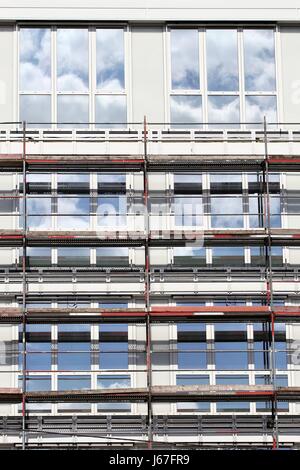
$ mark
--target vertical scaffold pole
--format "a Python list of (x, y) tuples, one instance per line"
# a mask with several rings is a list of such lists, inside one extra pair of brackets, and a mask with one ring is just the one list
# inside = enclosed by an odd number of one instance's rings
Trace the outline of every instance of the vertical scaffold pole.
[(150, 310), (150, 283), (149, 260), (149, 209), (148, 186), (148, 156), (147, 143), (148, 133), (146, 116), (144, 116), (143, 129), (144, 155), (144, 165), (143, 169), (144, 181), (144, 202), (145, 224), (145, 292), (146, 326), (146, 359), (147, 377), (148, 399), (148, 448), (152, 449), (153, 440), (152, 421), (152, 369), (151, 346), (151, 333)]
[(22, 346), (23, 350), (22, 355), (22, 450), (26, 450), (26, 372), (27, 366), (26, 349), (26, 325), (27, 317), (26, 301), (27, 287), (26, 264), (27, 229), (27, 207), (26, 186), (27, 182), (26, 177), (26, 122), (24, 121), (22, 126), (23, 130), (22, 135), (23, 144), (22, 155), (22, 167), (23, 183), (22, 187), (23, 217), (23, 229), (22, 246), (23, 250), (22, 255)]
[(272, 253), (271, 226), (270, 192), (269, 177), (268, 139), (267, 126), (266, 117), (264, 117), (264, 151), (265, 155), (264, 164), (265, 181), (266, 221), (267, 243), (267, 262), (266, 271), (268, 303), (270, 308), (271, 322), (271, 359), (270, 370), (273, 388), (274, 393), (272, 403), (273, 433), (273, 448), (277, 449), (279, 446), (278, 412), (276, 386), (276, 368), (275, 329), (273, 285)]

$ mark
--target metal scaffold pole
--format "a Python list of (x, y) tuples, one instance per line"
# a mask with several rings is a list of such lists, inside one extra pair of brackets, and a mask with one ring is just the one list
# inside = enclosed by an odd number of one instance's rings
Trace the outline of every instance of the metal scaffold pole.
[(153, 442), (152, 421), (152, 369), (151, 346), (151, 332), (150, 309), (150, 284), (149, 261), (149, 209), (148, 186), (148, 168), (147, 145), (147, 137), (148, 133), (146, 116), (144, 116), (143, 131), (144, 155), (144, 165), (143, 169), (144, 181), (144, 202), (145, 224), (145, 298), (146, 320), (146, 359), (147, 377), (148, 399), (148, 448), (151, 450)]
[(267, 289), (267, 301), (270, 309), (271, 321), (271, 342), (270, 340), (271, 348), (271, 358), (270, 367), (271, 379), (274, 393), (272, 403), (273, 434), (273, 448), (279, 448), (278, 412), (276, 386), (276, 370), (275, 337), (275, 322), (274, 307), (273, 284), (272, 250), (271, 229), (271, 218), (270, 195), (269, 166), (267, 122), (266, 117), (264, 117), (264, 151), (265, 155), (264, 164), (264, 177), (266, 217), (265, 218), (266, 222), (267, 244), (266, 271)]
[(22, 349), (23, 347), (22, 356), (22, 426), (22, 450), (26, 450), (26, 398), (25, 400), (26, 392), (26, 371), (27, 367), (26, 354), (26, 313), (27, 315), (26, 306), (27, 280), (26, 271), (26, 255), (27, 233), (27, 207), (26, 186), (27, 182), (26, 177), (26, 124), (24, 120), (23, 125), (23, 135), (22, 164), (23, 183), (22, 188), (23, 214), (23, 226), (22, 249), (23, 249), (22, 256)]

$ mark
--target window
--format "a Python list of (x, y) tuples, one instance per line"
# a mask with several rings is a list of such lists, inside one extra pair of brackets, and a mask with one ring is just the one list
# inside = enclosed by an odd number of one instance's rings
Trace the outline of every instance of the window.
[[(51, 28), (20, 28), (19, 37), (20, 52), (19, 57), (19, 119), (31, 122), (31, 127), (51, 127), (51, 122), (57, 122), (58, 128), (87, 128), (89, 122), (98, 122), (100, 127), (123, 127), (127, 121), (124, 28), (94, 28), (55, 27)], [(56, 102), (56, 106), (52, 109), (53, 98)], [(55, 63), (54, 71), (51, 67)]]
[(107, 389), (112, 388), (112, 389), (125, 388), (129, 388), (130, 386), (130, 377), (126, 375), (102, 375), (97, 377), (97, 384), (98, 388), (103, 388)]
[(106, 95), (100, 95), (96, 97), (96, 117), (97, 127), (111, 127), (109, 128), (118, 127), (124, 127), (127, 120), (126, 101), (126, 96)]
[(228, 29), (224, 30), (220, 29), (207, 29), (206, 36), (207, 69), (207, 74), (208, 90), (212, 92), (222, 91), (223, 92), (238, 92), (239, 90), (238, 52), (238, 39), (237, 30), (233, 29)]
[(119, 227), (126, 226), (127, 216), (127, 200), (126, 196), (121, 196), (109, 197), (99, 197), (97, 202), (98, 202), (97, 212), (98, 216), (97, 219), (97, 223), (99, 227), (111, 226), (117, 229)]
[(58, 378), (58, 390), (64, 391), (67, 390), (87, 390), (91, 389), (91, 379), (89, 376), (85, 376), (75, 375), (76, 376), (68, 375), (59, 375)]
[(127, 302), (117, 301), (112, 301), (114, 300), (108, 301), (103, 301), (105, 300), (98, 302), (98, 307), (101, 308), (111, 308), (120, 309), (120, 310), (128, 307), (128, 303)]
[(227, 247), (212, 247), (212, 263), (214, 266), (227, 267), (244, 266), (244, 247), (229, 246)]
[[(234, 28), (203, 28), (199, 29), (193, 28), (186, 29), (172, 28), (170, 32), (170, 47), (171, 65), (170, 88), (170, 112), (171, 122), (174, 127), (202, 127), (202, 122), (208, 122), (210, 126), (214, 125), (221, 128), (238, 127), (240, 122), (252, 123), (248, 127), (256, 127), (257, 123), (262, 121), (265, 114), (268, 121), (273, 123), (277, 121), (277, 106), (275, 62), (275, 42), (273, 29), (248, 29), (238, 30)], [(203, 71), (206, 75), (206, 80), (202, 83), (201, 78)]]
[(257, 266), (262, 267), (266, 265), (266, 258), (265, 247), (252, 247), (254, 246), (250, 247), (251, 261), (251, 266), (255, 267)]
[(205, 248), (181, 247), (174, 247), (173, 249), (174, 261), (174, 265), (179, 266), (206, 266), (206, 252)]
[(178, 361), (178, 369), (183, 369), (187, 371), (198, 369), (206, 369), (207, 365), (207, 354), (206, 350), (207, 346), (206, 341), (206, 325), (201, 323), (192, 324), (184, 323), (179, 323), (177, 326), (177, 343), (178, 353), (177, 357)]
[(199, 67), (199, 39), (197, 30), (193, 29), (175, 29), (171, 31), (171, 50), (172, 88), (179, 90), (200, 90)]
[(91, 356), (90, 333), (90, 325), (67, 325), (60, 324), (58, 327), (58, 370), (69, 371), (83, 370), (85, 371), (90, 370), (91, 364)]
[(203, 205), (201, 197), (174, 197), (174, 204), (175, 222), (176, 226), (180, 226), (203, 227)]
[(128, 347), (128, 326), (125, 324), (109, 324), (105, 325), (100, 325), (99, 330), (99, 368), (109, 370), (128, 369), (129, 360)]
[(99, 367), (106, 370), (123, 369), (128, 369), (128, 342), (112, 341), (108, 342), (101, 342), (99, 346), (100, 353), (99, 356)]
[(242, 402), (234, 401), (227, 401), (225, 402), (217, 402), (217, 412), (236, 412), (234, 413), (241, 412), (249, 412), (250, 410), (250, 403), (248, 402), (240, 401)]
[(129, 266), (129, 249), (126, 247), (118, 247), (114, 248), (106, 247), (102, 247), (100, 248), (96, 248), (96, 265), (103, 267), (124, 267)]
[[(38, 325), (27, 325), (26, 330), (26, 367), (27, 371), (51, 371), (51, 325)], [(21, 324), (19, 327), (19, 369), (23, 370), (23, 350), (22, 335), (23, 333)]]
[(183, 174), (175, 173), (174, 176), (174, 194), (193, 194), (202, 193), (202, 173)]
[[(99, 375), (97, 378), (97, 387), (101, 389), (108, 389), (129, 388), (131, 385), (130, 377), (127, 375)], [(99, 403), (97, 406), (97, 410), (101, 412), (110, 411), (117, 412), (121, 412), (130, 411), (131, 407), (130, 403), (119, 403), (112, 402), (110, 403)]]
[(28, 213), (27, 221), (27, 225), (29, 229), (36, 230), (46, 230), (50, 229), (52, 224), (51, 211), (51, 198), (43, 197), (35, 197), (31, 196), (27, 198), (27, 215)]
[(247, 341), (215, 341), (215, 360), (216, 370), (243, 370), (248, 368), (248, 367)]
[[(39, 341), (37, 336), (31, 341), (27, 341), (26, 350), (26, 364), (27, 370), (32, 371), (47, 371), (51, 370), (51, 347), (50, 336), (49, 338), (49, 342), (43, 342)], [(20, 361), (22, 365), (22, 355), (23, 347), (20, 343)]]
[[(27, 375), (26, 380), (26, 391), (30, 392), (33, 391), (50, 391), (51, 389), (51, 377), (48, 375)], [(21, 375), (19, 378), (19, 386), (22, 390), (23, 386), (23, 379)]]
[[(266, 402), (256, 402), (256, 412), (272, 412), (272, 404), (270, 400)], [(270, 375), (257, 375), (255, 378), (255, 384), (260, 385), (270, 384), (272, 383)], [(276, 375), (276, 387), (288, 387), (288, 377), (283, 375)], [(289, 403), (287, 402), (277, 401), (277, 411), (282, 412), (289, 412)]]
[(242, 197), (236, 196), (228, 196), (224, 197), (211, 197), (211, 228), (244, 228), (243, 208), (243, 204)]
[(126, 173), (111, 173), (113, 174), (106, 173), (102, 173), (97, 175), (98, 187), (98, 193), (107, 194), (126, 194)]
[(90, 248), (72, 247), (65, 247), (63, 248), (57, 248), (57, 262), (58, 266), (62, 267), (66, 266), (70, 267), (83, 266), (90, 266)]
[[(218, 412), (250, 412), (250, 403), (248, 402), (226, 401), (228, 402), (217, 402), (216, 407)], [(216, 375), (216, 385), (249, 385), (249, 380), (248, 376), (244, 375)]]
[(59, 197), (57, 201), (57, 214), (58, 212), (57, 221), (58, 229), (67, 230), (84, 230), (89, 228), (90, 220), (90, 197)]
[(198, 124), (203, 121), (202, 112), (202, 98), (199, 96), (179, 95), (175, 95), (170, 97), (171, 107), (171, 122), (174, 127), (185, 127), (192, 128)]
[[(270, 333), (264, 324), (259, 323), (254, 326), (254, 341), (253, 345), (254, 353), (254, 364), (256, 369), (269, 369), (272, 365), (272, 345), (270, 335)], [(287, 370), (288, 366), (288, 360), (286, 336), (286, 325), (283, 323), (277, 323), (275, 326), (275, 363), (276, 369)]]
[(89, 193), (89, 189), (90, 175), (88, 174), (75, 174), (59, 173), (57, 176), (57, 192), (60, 194), (70, 194)]
[(126, 101), (126, 96), (124, 95), (125, 85), (124, 52), (124, 33), (122, 29), (114, 29), (109, 28), (105, 29), (96, 29), (96, 83), (97, 91), (95, 107), (96, 107), (96, 117), (97, 127), (113, 127), (115, 126), (107, 123), (113, 123), (117, 127), (123, 127), (127, 120)]
[(210, 200), (211, 212), (211, 228), (243, 228), (244, 224), (243, 210), (242, 183), (242, 174), (218, 173), (214, 173), (210, 175), (210, 192), (211, 196)]
[(20, 97), (20, 119), (33, 123), (39, 124), (37, 125), (31, 124), (31, 127), (42, 127), (51, 121), (51, 30), (48, 28), (21, 28), (19, 37), (20, 51), (19, 83)]
[[(205, 375), (177, 375), (176, 380), (176, 385), (187, 385), (185, 386), (194, 385), (209, 385), (209, 376)], [(204, 402), (177, 402), (177, 411), (180, 412), (197, 411), (201, 411), (210, 412), (210, 403)]]
[(105, 29), (96, 29), (96, 38), (97, 58), (96, 62), (97, 74), (97, 90), (122, 91), (125, 87), (124, 55), (124, 35), (122, 29), (114, 29), (109, 28)]
[(27, 247), (26, 250), (27, 259), (27, 263), (29, 267), (44, 267), (51, 266), (52, 263), (51, 258), (51, 248), (39, 248)]
[(246, 375), (217, 375), (216, 378), (216, 384), (219, 385), (249, 385), (249, 377)]

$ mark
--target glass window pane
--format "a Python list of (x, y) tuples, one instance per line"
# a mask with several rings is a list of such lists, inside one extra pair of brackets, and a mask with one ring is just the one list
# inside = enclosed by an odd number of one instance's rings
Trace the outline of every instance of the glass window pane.
[(42, 267), (47, 266), (51, 266), (51, 248), (44, 247), (46, 248), (27, 247), (26, 253), (27, 257), (27, 262), (30, 267), (36, 266), (36, 267), (40, 266)]
[(221, 375), (217, 375), (216, 378), (216, 384), (219, 385), (248, 385), (249, 383), (249, 379), (248, 375), (240, 375), (242, 376), (236, 375), (225, 375), (227, 376)]
[(126, 388), (130, 387), (130, 377), (126, 375), (102, 375), (97, 377), (97, 388), (109, 388), (113, 389), (122, 388)]
[(88, 29), (74, 29), (66, 28), (57, 30), (57, 87), (58, 91), (87, 91), (89, 87), (89, 72), (88, 74), (89, 65)]
[[(102, 388), (110, 389), (127, 388), (131, 386), (130, 377), (125, 375), (119, 376), (121, 375), (102, 375), (97, 377), (97, 388), (104, 389)], [(97, 407), (97, 411), (122, 411), (120, 412), (130, 411), (131, 407), (130, 403), (120, 403), (113, 402), (109, 403), (99, 403)]]
[(185, 30), (183, 29), (171, 30), (171, 67), (172, 89), (200, 89), (199, 70), (199, 40), (198, 31), (195, 29)]
[(69, 197), (67, 198), (63, 197), (59, 197), (57, 203), (57, 213), (58, 211), (57, 223), (58, 229), (66, 230), (71, 229), (88, 229), (90, 219), (89, 215), (90, 209), (90, 201), (89, 197)]
[(173, 251), (174, 261), (174, 265), (183, 266), (202, 266), (206, 265), (206, 251), (204, 247), (199, 248), (195, 247), (196, 248), (190, 247), (174, 247)]
[[(213, 123), (222, 124), (218, 127), (226, 128), (231, 127), (238, 127), (240, 120), (240, 110), (239, 97), (231, 96), (208, 96), (208, 122)], [(228, 123), (232, 125), (223, 126)]]
[(246, 123), (262, 123), (265, 115), (268, 123), (277, 123), (277, 111), (276, 96), (246, 96)]
[(238, 91), (239, 87), (238, 68), (237, 37), (237, 30), (208, 29), (206, 33), (206, 48), (207, 54), (206, 58), (207, 66), (207, 71), (208, 91)]
[(123, 29), (97, 29), (96, 34), (96, 51), (97, 89), (108, 90), (124, 90), (124, 33)]
[(114, 197), (101, 197), (97, 199), (97, 223), (98, 227), (108, 227), (106, 226), (119, 227), (126, 226), (127, 218), (127, 198), (123, 196), (118, 196)]
[(209, 385), (209, 376), (207, 375), (177, 375), (176, 380), (177, 385)]
[(80, 128), (88, 126), (89, 118), (89, 100), (88, 96), (64, 95), (59, 95), (57, 98), (57, 111), (58, 127), (64, 128), (65, 127), (73, 127)]
[(214, 266), (243, 266), (244, 262), (244, 247), (233, 247), (227, 246), (229, 247), (212, 247), (212, 262)]
[(50, 92), (51, 88), (51, 59), (50, 55), (51, 45), (51, 33), (50, 29), (38, 28), (21, 28), (19, 40), (20, 48), (20, 91), (46, 92)]
[(126, 183), (126, 174), (124, 173), (100, 173), (102, 174), (98, 174), (97, 177), (98, 185), (104, 184), (107, 183)]
[(227, 401), (225, 402), (217, 402), (217, 412), (249, 412), (250, 410), (250, 403), (248, 402)]
[(202, 98), (199, 96), (193, 96), (180, 95), (176, 96), (171, 96), (170, 100), (171, 102), (171, 122), (173, 126), (176, 125), (176, 127), (192, 127), (191, 124), (198, 123), (198, 127), (202, 120)]
[(257, 30), (251, 29), (247, 29), (243, 31), (244, 41), (244, 56), (245, 78), (245, 87), (246, 91), (273, 91), (276, 89), (275, 68), (275, 58), (274, 35), (274, 31), (261, 29)]
[(176, 226), (203, 226), (203, 202), (202, 197), (174, 197), (174, 206), (175, 222)]
[[(33, 375), (31, 376), (27, 376), (26, 381), (26, 391), (30, 392), (33, 391), (50, 391), (51, 389), (51, 377), (49, 376), (45, 376)], [(23, 383), (22, 376), (19, 380), (19, 387), (22, 388)]]
[(96, 117), (97, 127), (105, 128), (106, 127), (125, 127), (127, 120), (126, 97), (121, 95), (117, 96), (111, 95), (104, 95), (100, 96), (96, 96)]
[[(51, 97), (44, 95), (20, 95), (20, 121), (27, 121), (27, 127), (43, 127), (50, 127), (51, 117)], [(33, 123), (35, 124), (28, 125), (28, 123)]]
[(219, 342), (215, 342), (215, 364), (217, 370), (242, 370), (248, 368), (247, 342), (221, 342), (217, 341)]
[(129, 266), (129, 251), (127, 247), (104, 247), (100, 248), (96, 248), (96, 262), (97, 266), (104, 266), (108, 267), (121, 266)]
[(88, 197), (59, 197), (57, 202), (58, 206), (58, 214), (64, 214), (73, 215), (80, 214), (87, 215), (89, 214), (90, 202), (90, 198)]
[(192, 370), (195, 369), (206, 369), (207, 365), (206, 348), (206, 343), (196, 342), (188, 342), (190, 343), (182, 342), (178, 342), (178, 369)]
[(33, 229), (49, 229), (51, 226), (51, 198), (41, 198), (31, 197), (27, 199), (27, 212), (28, 216), (27, 219), (27, 224), (28, 228)]

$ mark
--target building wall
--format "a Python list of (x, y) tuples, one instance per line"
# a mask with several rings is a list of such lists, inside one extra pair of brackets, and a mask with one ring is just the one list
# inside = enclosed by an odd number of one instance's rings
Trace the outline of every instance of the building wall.
[(226, 6), (222, 0), (203, 1), (199, 4), (198, 0), (186, 0), (183, 5), (182, 0), (125, 0), (105, 1), (100, 3), (96, 0), (88, 0), (85, 4), (86, 9), (82, 9), (82, 3), (78, 0), (71, 2), (67, 0), (62, 1), (54, 0), (50, 5), (41, 5), (40, 0), (15, 1), (13, 6), (6, 0), (1, 0), (0, 4), (2, 20), (18, 19), (23, 20), (72, 20), (103, 21), (107, 20), (116, 21), (120, 20), (145, 21), (160, 21), (164, 20), (171, 21), (195, 21), (195, 18), (199, 18), (203, 21), (216, 21), (220, 20), (231, 21), (266, 21), (266, 17), (270, 21), (276, 20), (281, 21), (296, 21), (299, 16), (299, 5), (297, 0), (287, 0), (283, 6), (281, 0), (275, 0), (271, 3), (267, 0), (260, 1), (256, 0), (241, 3), (237, 0), (226, 1)]
[(16, 88), (16, 77), (14, 71), (14, 38), (13, 27), (0, 26), (0, 53), (1, 57), (0, 78), (0, 122), (8, 121), (12, 121), (15, 119), (14, 114), (14, 103)]

